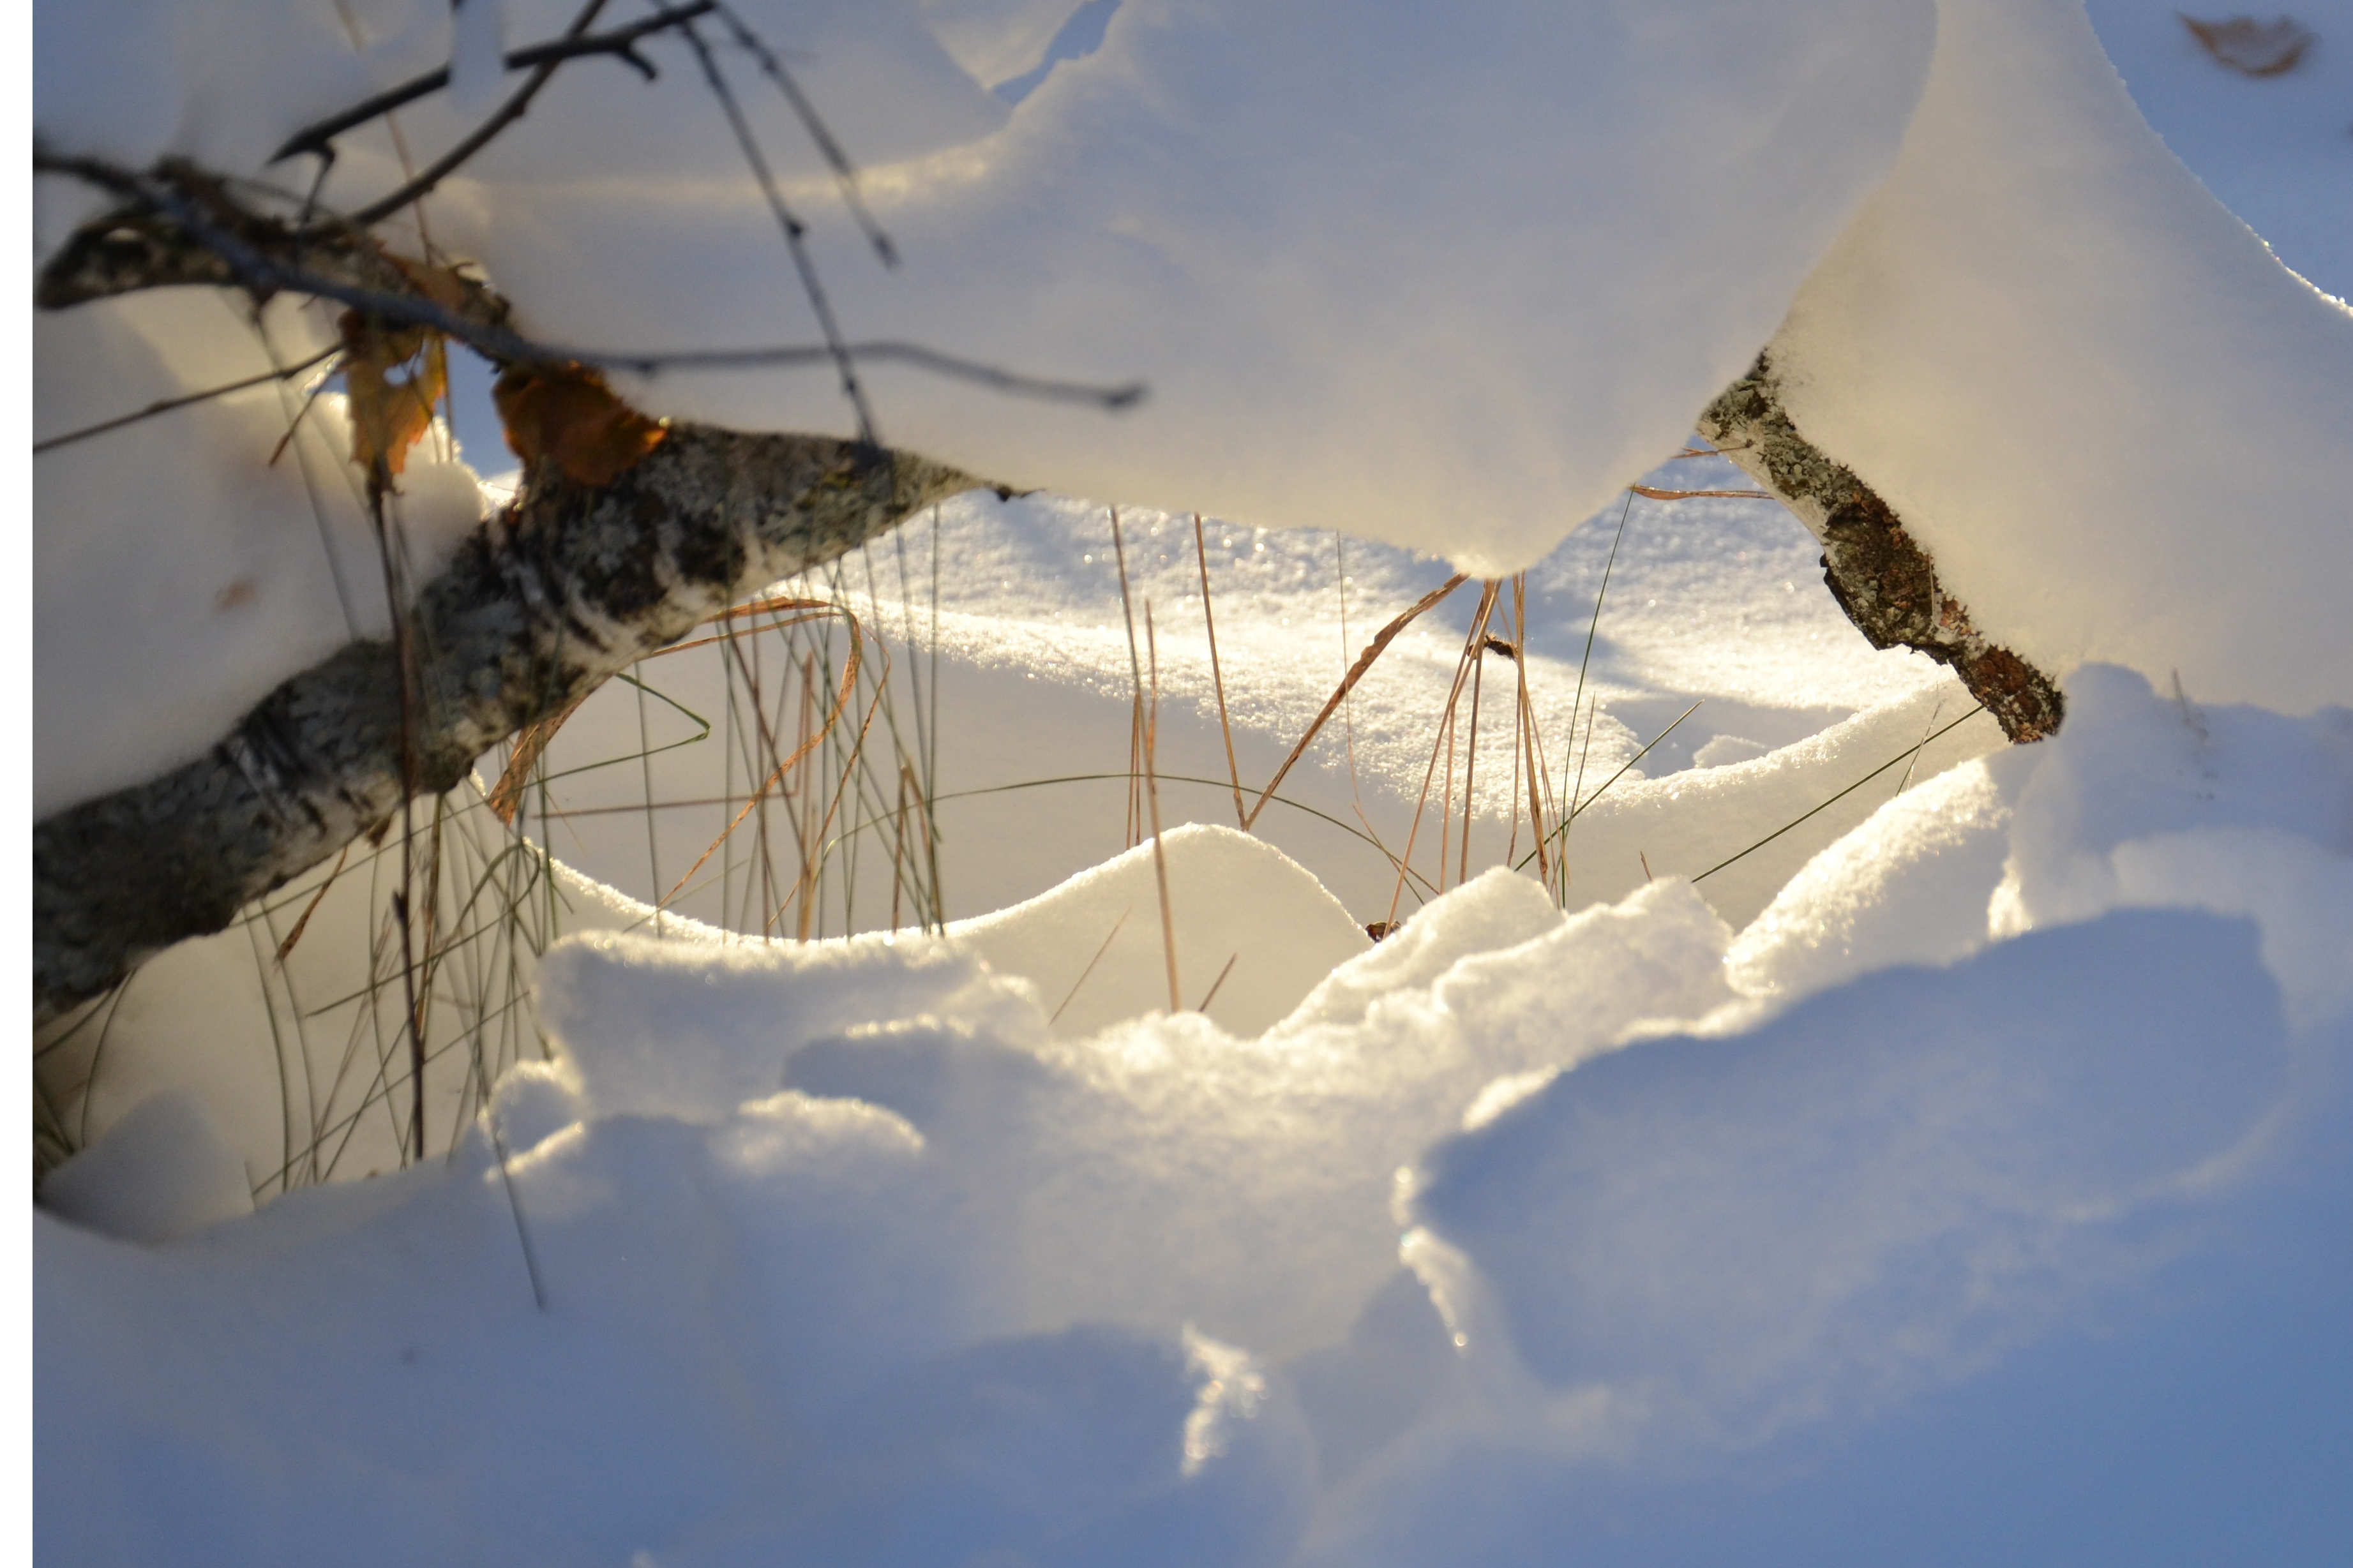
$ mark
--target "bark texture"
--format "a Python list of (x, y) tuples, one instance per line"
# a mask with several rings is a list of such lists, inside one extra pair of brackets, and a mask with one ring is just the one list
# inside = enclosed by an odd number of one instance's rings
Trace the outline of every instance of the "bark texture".
[(1952, 668), (2014, 742), (2037, 741), (2055, 731), (2063, 717), (2063, 697), (2053, 681), (2010, 650), (1991, 643), (1974, 627), (1967, 608), (1940, 587), (1930, 555), (1907, 532), (1894, 510), (1852, 470), (1815, 447), (1799, 432), (1783, 407), (1777, 377), (1762, 354), (1750, 373), (1720, 395), (1699, 417), (1699, 432), (1796, 513), (1821, 542), (1824, 579), (1841, 606), (1875, 647), (1911, 647)]
[(920, 458), (816, 437), (746, 434), (681, 424), (638, 465), (603, 487), (569, 480), (553, 461), (534, 465), (517, 503), (480, 527), (418, 595), (406, 626), (406, 693), (398, 644), (358, 641), (280, 685), (206, 755), (153, 781), (57, 813), (34, 826), (34, 959), (37, 1020), (46, 1020), (121, 982), (142, 958), (185, 938), (225, 930), (243, 904), (288, 881), (392, 816), (408, 798), (455, 788), (482, 752), (541, 716), (560, 712), (617, 672), (678, 638), (747, 589), (839, 556), (932, 501), (980, 485), (974, 478)]

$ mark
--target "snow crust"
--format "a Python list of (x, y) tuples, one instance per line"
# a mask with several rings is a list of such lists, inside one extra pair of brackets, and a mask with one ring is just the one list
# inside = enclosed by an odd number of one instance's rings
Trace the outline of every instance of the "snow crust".
[(1985, 635), (2054, 675), (2090, 660), (2124, 664), (2161, 683), (2176, 669), (2193, 695), (2295, 710), (2353, 700), (2353, 626), (2337, 604), (2336, 585), (2353, 574), (2353, 540), (2340, 466), (2353, 437), (2353, 311), (2289, 272), (2175, 160), (2140, 116), (2073, 0), (1946, 0), (1935, 63), (1895, 167), (1799, 291), (1769, 352), (1788, 382), (1785, 403), (1800, 431), (1858, 472), (1896, 510)]

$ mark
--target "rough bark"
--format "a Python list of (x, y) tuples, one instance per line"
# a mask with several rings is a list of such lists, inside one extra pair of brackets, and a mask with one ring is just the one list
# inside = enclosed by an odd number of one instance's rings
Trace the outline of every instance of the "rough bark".
[(2013, 652), (1992, 643), (1975, 628), (1966, 607), (1939, 585), (1931, 556), (1907, 531), (1894, 510), (1854, 472), (1805, 439), (1787, 415), (1770, 362), (1761, 354), (1753, 369), (1712, 403), (1698, 420), (1699, 432), (1788, 506), (1821, 542), (1824, 579), (1841, 607), (1875, 647), (1908, 647), (1951, 667), (2013, 742), (2037, 741), (2055, 731), (2063, 715), (2063, 700), (2056, 683)]
[(407, 798), (455, 788), (481, 752), (539, 717), (558, 712), (643, 656), (675, 640), (747, 589), (837, 557), (934, 500), (979, 485), (973, 478), (921, 458), (815, 437), (747, 434), (679, 425), (638, 465), (601, 488), (566, 479), (554, 462), (535, 464), (518, 502), (470, 535), (446, 570), (420, 589), (406, 626), (410, 668), (406, 703), (396, 643), (357, 641), (278, 687), (204, 756), (150, 782), (54, 814), (33, 829), (36, 1020), (46, 1020), (119, 983), (144, 957), (183, 939), (226, 929), (244, 903), (288, 881), (392, 816)]

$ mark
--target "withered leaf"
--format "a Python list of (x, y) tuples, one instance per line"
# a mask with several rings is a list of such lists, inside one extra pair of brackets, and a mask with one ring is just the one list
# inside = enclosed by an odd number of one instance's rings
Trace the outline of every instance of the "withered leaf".
[(501, 376), (493, 392), (510, 447), (527, 467), (543, 460), (554, 462), (567, 478), (586, 485), (604, 487), (638, 464), (663, 440), (667, 429), (616, 397), (596, 372), (583, 366), (514, 368)]
[(2263, 24), (2245, 15), (2214, 22), (2183, 15), (2180, 20), (2207, 52), (2221, 65), (2250, 77), (2279, 76), (2294, 68), (2316, 39), (2316, 35), (2285, 15)]
[(446, 351), (439, 333), (416, 327), (390, 328), (347, 310), (341, 322), (345, 349), (343, 364), (348, 392), (353, 462), (371, 473), (398, 474), (404, 470), (407, 452), (427, 433), (436, 405), (447, 392)]

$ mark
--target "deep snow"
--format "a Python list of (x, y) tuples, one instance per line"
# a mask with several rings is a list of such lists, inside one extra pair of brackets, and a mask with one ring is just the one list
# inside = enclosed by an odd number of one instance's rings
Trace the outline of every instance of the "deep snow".
[[(1564, 918), (1530, 880), (1491, 870), (1335, 971), (1261, 1036), (1159, 1010), (1058, 1037), (1038, 970), (1071, 951), (1043, 910), (953, 934), (777, 944), (586, 936), (550, 955), (539, 988), (558, 1060), (509, 1073), (491, 1119), (509, 1152), (503, 1176), (481, 1127), (447, 1162), (280, 1199), (252, 1218), (141, 1249), (40, 1220), (43, 1552), (53, 1559), (659, 1562), (1270, 1561), (1643, 1560), (1714, 1535), (1746, 1558), (1865, 1560), (1887, 1543), (1936, 1562), (2020, 1537), (2046, 1561), (2201, 1562), (2219, 1542), (2269, 1542), (2266, 1561), (2322, 1561), (2344, 1505), (2319, 1476), (2346, 1452), (2343, 1254), (2346, 998), (2274, 933), (2353, 952), (2344, 805), (2353, 714), (2299, 723), (2246, 710), (2190, 710), (2110, 671), (2071, 690), (2078, 716), (2054, 742), (1998, 758), (1972, 824), (2008, 820), (2009, 865), (1930, 854), (1968, 787), (1908, 792), (1856, 832), (1897, 869), (1834, 888), (1821, 867), (1873, 862), (1842, 841), (1780, 905), (1778, 928), (1738, 939), (1677, 880)], [(2313, 868), (2248, 921), (2206, 912), (2236, 890), (2114, 883), (2115, 912), (2042, 902), (2097, 861), (2252, 825)], [(2010, 1462), (1954, 1432), (2065, 1433), (2173, 1378), (2191, 1328), (2200, 1367), (2160, 1421), (2099, 1432), (2048, 1532), (2013, 1514), (1938, 1543), (1929, 1523), (1974, 1510)], [(1837, 930), (1810, 911), (1895, 913), (1919, 878), (2006, 913), (1937, 966), (1823, 974)], [(2153, 1526), (2142, 1493), (2211, 1456), (2203, 1423), (2256, 1421), (2287, 1466), (2248, 1489), (2207, 1489), (2185, 1532)], [(1171, 875), (1213, 869), (1226, 900), (1313, 907), (1313, 879), (1227, 828), (1176, 835)], [(1850, 1536), (1773, 1527), (1795, 1497), (1851, 1510), (1888, 1479), (1890, 1432), (1919, 1523), (1876, 1518)], [(1112, 867), (1055, 897), (1103, 914)], [(1230, 922), (1181, 904), (1195, 951)], [(515, 1213), (548, 1305), (535, 1311)]]
[[(1498, 868), (1406, 887), (1367, 837), (1403, 843), (1476, 588), (1402, 637), (1249, 838), (1232, 818), (1188, 513), (1122, 506), (1134, 593), (1156, 618), (1168, 946), (1153, 852), (1124, 823), (1133, 676), (1105, 507), (1057, 495), (962, 498), (798, 591), (860, 615), (936, 705), (944, 931), (927, 934), (846, 873), (808, 942), (747, 940), (732, 871), (657, 916), (658, 897), (731, 814), (724, 740), (637, 756), (724, 705), (724, 668), (681, 654), (582, 710), (549, 752), (567, 808), (511, 837), (459, 797), (445, 862), (471, 897), (538, 900), (550, 952), (468, 944), (436, 969), (431, 1160), (397, 1171), (399, 1035), (365, 987), (385, 950), (385, 858), (362, 857), (278, 956), (323, 871), (236, 928), (149, 963), (76, 1058), (90, 1149), (52, 1176), (35, 1220), (37, 1552), (54, 1563), (1166, 1563), (2334, 1562), (2353, 1527), (2348, 1053), (2353, 1031), (2353, 724), (2341, 616), (2350, 326), (2338, 293), (2353, 250), (2319, 125), (2353, 28), (2327, 11), (2308, 73), (2229, 81), (2151, 7), (2039, 0), (1488, 8), (1426, 16), (1123, 0), (1096, 51), (1034, 76), (1069, 0), (752, 7), (854, 149), (909, 266), (873, 269), (776, 102), (755, 103), (857, 335), (905, 335), (1043, 372), (1151, 379), (1155, 401), (1121, 422), (878, 372), (883, 435), (993, 473), (1158, 507), (1200, 506), (1241, 783), (1263, 782), (1373, 628), (1460, 564), (1532, 567), (1524, 640), (1482, 666), (1492, 715), (1522, 680), (1576, 819), (1566, 889)], [(328, 392), (272, 468), (300, 384), (230, 398), (38, 459), (36, 811), (132, 781), (197, 750), (269, 683), (386, 614)], [(781, 254), (681, 50), (658, 87), (579, 70), (432, 207), (436, 240), (482, 258), (536, 332), (630, 345), (806, 338)], [(135, 160), (168, 146), (249, 172), (290, 124), (450, 55), (442, 7), (389, 0), (269, 0), (222, 16), (119, 0), (45, 13), (35, 41), (42, 133)], [(1742, 489), (1721, 459), (1661, 461), (1797, 300), (1775, 344), (1801, 420), (1905, 508), (1982, 625), (2065, 674), (2070, 717), (2055, 740), (2010, 750), (1935, 666), (1863, 648), (1822, 590), (1804, 530), (1766, 501), (1605, 502), (1623, 485)], [(37, 321), (37, 437), (259, 367), (254, 334), (193, 290)], [(842, 427), (825, 383), (746, 376), (641, 387), (665, 411)], [(426, 571), (482, 505), (453, 440), (437, 431), (402, 502), (412, 568)], [(1525, 853), (1506, 720), (1482, 730), (1471, 870)], [(561, 26), (554, 0), (468, 0), (459, 59)], [(391, 178), (392, 148), (355, 137), (329, 192), (343, 200)], [(478, 81), (404, 118), (420, 145), (452, 136)], [(290, 359), (325, 341), (320, 317), (273, 308), (269, 346)], [(47, 244), (84, 207), (48, 181), (35, 217)]]

